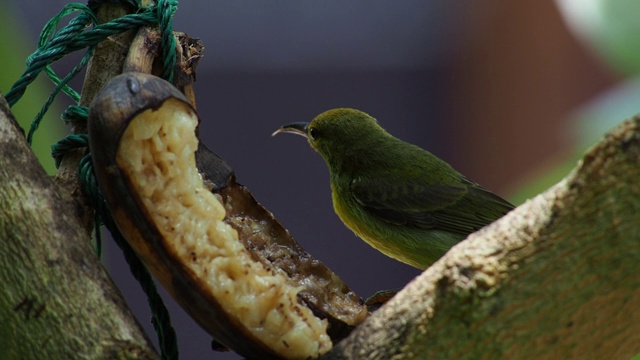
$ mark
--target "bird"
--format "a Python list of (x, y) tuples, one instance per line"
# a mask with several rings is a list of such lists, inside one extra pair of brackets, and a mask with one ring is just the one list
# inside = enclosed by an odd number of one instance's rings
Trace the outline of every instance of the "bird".
[(304, 136), (310, 145), (325, 161), (330, 173), (330, 186), (334, 210), (344, 224), (360, 238), (377, 250), (390, 257), (419, 269), (426, 269), (446, 253), (449, 249), (472, 233), (500, 218), (515, 207), (511, 203), (465, 177), (446, 162), (424, 149), (394, 137), (379, 125), (376, 119), (362, 111), (349, 108), (338, 108), (323, 112), (308, 122), (296, 122), (283, 125), (272, 134), (291, 133)]

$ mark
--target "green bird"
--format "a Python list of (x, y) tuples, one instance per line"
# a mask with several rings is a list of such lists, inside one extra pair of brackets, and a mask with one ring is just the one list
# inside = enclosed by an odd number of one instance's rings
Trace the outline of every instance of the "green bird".
[(325, 160), (330, 172), (330, 181), (334, 210), (347, 227), (370, 245), (390, 257), (420, 269), (425, 269), (446, 253), (451, 247), (479, 229), (501, 217), (513, 208), (512, 204), (468, 179), (445, 162), (426, 150), (396, 138), (383, 129), (373, 117), (361, 111), (347, 108), (340, 108), (327, 111), (317, 116), (309, 123), (294, 123), (283, 125), (273, 135), (283, 132), (298, 134), (307, 138), (310, 145)]

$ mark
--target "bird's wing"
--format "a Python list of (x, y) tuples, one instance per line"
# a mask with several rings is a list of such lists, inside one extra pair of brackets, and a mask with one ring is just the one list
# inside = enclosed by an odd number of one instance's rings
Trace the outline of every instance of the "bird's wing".
[(513, 206), (496, 195), (462, 177), (459, 183), (451, 185), (425, 185), (403, 181), (385, 181), (379, 178), (368, 180), (361, 178), (356, 178), (351, 183), (350, 190), (356, 201), (370, 214), (390, 223), (424, 229), (437, 229), (462, 234), (468, 234), (481, 228), (500, 217), (510, 210)]

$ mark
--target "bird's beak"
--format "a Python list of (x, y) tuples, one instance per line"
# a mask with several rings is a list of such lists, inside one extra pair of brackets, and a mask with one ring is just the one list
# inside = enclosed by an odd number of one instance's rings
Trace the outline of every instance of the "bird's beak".
[(297, 123), (293, 123), (287, 124), (282, 126), (273, 133), (272, 136), (275, 136), (276, 134), (283, 133), (290, 133), (299, 135), (304, 137), (307, 138), (307, 129), (308, 123), (304, 122), (295, 122)]

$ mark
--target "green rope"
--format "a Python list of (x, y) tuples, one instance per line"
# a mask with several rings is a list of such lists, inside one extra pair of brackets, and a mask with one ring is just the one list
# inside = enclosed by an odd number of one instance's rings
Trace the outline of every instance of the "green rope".
[[(74, 3), (67, 4), (59, 14), (47, 22), (39, 37), (38, 43), (38, 47), (42, 47), (46, 46), (50, 39), (60, 42), (77, 32), (92, 24), (96, 24), (97, 20), (94, 13), (87, 7), (82, 4)], [(70, 22), (69, 26), (63, 29), (54, 37), (54, 33), (61, 19), (73, 13), (74, 12), (80, 12), (85, 16), (77, 18)], [(80, 95), (69, 86), (65, 84), (61, 90), (69, 96), (77, 103), (80, 99)], [(47, 65), (44, 70), (48, 77), (58, 86), (60, 82), (60, 80), (53, 70), (50, 65)], [(91, 57), (86, 55), (84, 57)]]
[[(171, 82), (176, 62), (176, 44), (172, 29), (173, 16), (177, 8), (177, 0), (159, 0), (155, 7), (140, 7), (140, 0), (89, 0), (88, 5), (76, 3), (68, 4), (44, 26), (38, 40), (38, 48), (27, 59), (24, 73), (13, 85), (5, 97), (10, 106), (16, 105), (30, 85), (42, 71), (56, 86), (32, 122), (27, 137), (30, 144), (44, 116), (59, 93), (63, 92), (78, 104), (81, 95), (67, 84), (86, 66), (91, 57), (96, 46), (110, 36), (143, 26), (158, 25), (162, 32), (162, 41), (163, 77)], [(81, 188), (96, 211), (95, 224), (96, 252), (101, 256), (102, 242), (100, 227), (104, 224), (123, 253), (133, 275), (146, 295), (152, 315), (152, 323), (157, 334), (162, 359), (170, 360), (178, 359), (178, 348), (176, 335), (171, 323), (169, 314), (149, 272), (119, 231), (107, 207), (94, 174), (90, 154), (86, 154), (80, 162), (78, 172)], [(88, 148), (88, 134), (70, 134), (52, 146), (52, 154), (58, 167), (64, 156), (71, 151)], [(94, 11), (105, 2), (124, 4), (136, 12), (99, 25)], [(87, 49), (79, 63), (62, 79), (56, 74), (51, 65), (66, 55), (83, 49)], [(88, 108), (73, 104), (61, 116), (66, 123), (86, 123), (88, 116)], [(74, 13), (79, 13), (67, 25), (56, 31), (62, 19)]]
[(161, 45), (163, 61), (163, 70), (162, 77), (166, 80), (171, 83), (173, 82), (173, 74), (176, 61), (176, 50), (175, 52), (176, 44), (175, 37), (173, 36), (172, 25), (172, 19), (174, 14), (177, 9), (177, 1), (173, 0), (169, 0), (165, 1), (160, 1), (157, 6), (156, 11), (156, 15), (159, 21), (160, 28), (162, 29)]
[(70, 134), (61, 140), (51, 146), (52, 150), (51, 151), (53, 159), (54, 157), (56, 168), (59, 167), (64, 156), (69, 152), (76, 149), (85, 148), (88, 146), (88, 134)]
[[(25, 71), (21, 77), (12, 87), (6, 95), (7, 101), (11, 107), (21, 98), (25, 91), (27, 86), (36, 78), (39, 73), (51, 64), (70, 52), (66, 52), (66, 45), (73, 36), (80, 33), (89, 26), (97, 22), (95, 15), (89, 8), (81, 4), (68, 4), (53, 18), (44, 27), (39, 38), (38, 47), (35, 52), (28, 57)], [(59, 22), (62, 18), (76, 11), (82, 13), (68, 23), (69, 24), (53, 35), (53, 33)]]
[(88, 108), (83, 106), (75, 105), (71, 105), (64, 111), (61, 117), (66, 124), (70, 124), (82, 122), (86, 122), (88, 115)]
[[(103, 24), (96, 25), (90, 30), (82, 31), (92, 22), (96, 15), (90, 16), (83, 13), (74, 19), (65, 27), (53, 35), (45, 44), (41, 46), (28, 58), (25, 71), (8, 92), (5, 97), (10, 106), (14, 105), (24, 94), (28, 85), (48, 66), (68, 54), (89, 47), (93, 47), (108, 37), (137, 27), (157, 24), (155, 14), (147, 8), (143, 8), (139, 14), (128, 14), (122, 17)], [(56, 17), (64, 17), (65, 9)], [(85, 11), (91, 11), (86, 7)]]
[[(90, 47), (85, 54), (78, 65), (77, 65), (62, 79), (57, 78), (51, 69), (51, 73), (55, 79), (54, 81), (57, 85), (52, 92), (38, 114), (32, 122), (27, 137), (27, 142), (31, 144), (35, 132), (38, 128), (44, 116), (60, 91), (63, 91), (73, 98), (77, 95), (76, 103), (80, 99), (80, 95), (67, 85), (69, 81), (75, 77), (86, 65), (90, 60), (94, 51), (94, 47)], [(69, 88), (66, 91), (65, 88)]]
[[(172, 30), (172, 18), (177, 8), (177, 0), (160, 0), (157, 5), (155, 13), (150, 7), (140, 8), (138, 14), (129, 14), (104, 24), (97, 24), (96, 17), (90, 7), (76, 3), (68, 4), (52, 19), (46, 24), (39, 38), (39, 47), (27, 60), (25, 71), (8, 92), (5, 97), (11, 108), (23, 96), (27, 88), (35, 79), (40, 72), (44, 71), (47, 75), (57, 86), (41, 110), (32, 122), (28, 138), (31, 145), (33, 135), (38, 128), (44, 115), (55, 98), (60, 91), (64, 92), (77, 102), (81, 96), (66, 84), (84, 67), (91, 57), (95, 46), (106, 38), (140, 26), (159, 24), (162, 31), (163, 72), (162, 77), (171, 82), (176, 62), (176, 42)], [(80, 63), (61, 81), (51, 67), (52, 63), (69, 54), (84, 48), (88, 48)], [(61, 30), (54, 32), (61, 19), (75, 12), (82, 13)], [(91, 30), (84, 30), (92, 24), (96, 24)]]

